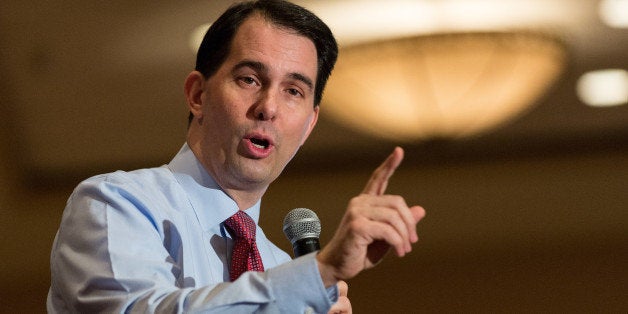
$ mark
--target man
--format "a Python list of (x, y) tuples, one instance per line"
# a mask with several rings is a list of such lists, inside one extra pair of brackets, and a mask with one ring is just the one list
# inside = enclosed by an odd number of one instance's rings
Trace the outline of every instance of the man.
[[(420, 206), (408, 207), (402, 197), (384, 194), (388, 180), (403, 158), (403, 151), (398, 147), (374, 173), (362, 194), (352, 199), (334, 237), (322, 250), (293, 260), (270, 242), (256, 224), (262, 196), (303, 144), (316, 124), (322, 92), (336, 58), (337, 48), (331, 32), (319, 19), (305, 9), (283, 1), (263, 0), (236, 5), (225, 12), (208, 31), (198, 53), (196, 70), (190, 73), (185, 82), (185, 93), (190, 113), (190, 121), (186, 143), (169, 164), (163, 167), (96, 176), (80, 183), (68, 201), (51, 255), (52, 280), (47, 303), (49, 312), (179, 312), (280, 313), (326, 312), (351, 313), (351, 306), (346, 296), (346, 280), (371, 267), (392, 247), (400, 257), (409, 252), (417, 238), (415, 226), (425, 213)], [(240, 233), (240, 222), (249, 227)]]

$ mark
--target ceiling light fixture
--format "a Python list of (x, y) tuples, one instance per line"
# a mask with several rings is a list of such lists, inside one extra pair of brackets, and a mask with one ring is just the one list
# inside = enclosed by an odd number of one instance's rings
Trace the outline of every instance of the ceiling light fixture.
[(339, 59), (325, 92), (325, 112), (342, 123), (375, 136), (400, 141), (412, 141), (436, 137), (461, 137), (479, 133), (501, 124), (531, 107), (559, 76), (565, 66), (566, 56), (564, 45), (554, 37), (545, 34), (528, 32), (477, 32), (427, 35), (381, 41), (346, 47), (340, 52)]
[(619, 28), (628, 28), (628, 0), (602, 0), (599, 5), (599, 14), (602, 20), (608, 25), (612, 27)]
[[(547, 29), (554, 30), (572, 26), (580, 26), (587, 15), (587, 7), (574, 5), (573, 0), (437, 0), (389, 0), (385, 1), (373, 0), (348, 0), (344, 1), (332, 0), (295, 0), (314, 12), (329, 25), (341, 45), (355, 44), (378, 40), (424, 34), (522, 29)], [(349, 11), (356, 14), (347, 14)]]
[(582, 75), (578, 81), (577, 86), (577, 93), (580, 99), (586, 104), (593, 107), (607, 107), (628, 104), (628, 71), (621, 69), (606, 69), (588, 72)]

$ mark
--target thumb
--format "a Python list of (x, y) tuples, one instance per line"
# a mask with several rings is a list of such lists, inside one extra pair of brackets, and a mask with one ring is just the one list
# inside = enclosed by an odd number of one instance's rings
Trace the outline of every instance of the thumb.
[(426, 212), (423, 207), (416, 205), (418, 206), (413, 206), (409, 208), (412, 215), (414, 219), (415, 223), (417, 223), (425, 217), (426, 213)]

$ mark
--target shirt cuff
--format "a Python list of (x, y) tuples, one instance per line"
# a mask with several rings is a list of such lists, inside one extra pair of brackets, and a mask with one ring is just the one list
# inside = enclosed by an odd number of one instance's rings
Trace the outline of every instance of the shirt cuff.
[(331, 307), (338, 299), (338, 293), (337, 284), (326, 289), (323, 284), (316, 258), (317, 252), (313, 252), (271, 269), (266, 272), (270, 281), (277, 304), (282, 313), (327, 313)]

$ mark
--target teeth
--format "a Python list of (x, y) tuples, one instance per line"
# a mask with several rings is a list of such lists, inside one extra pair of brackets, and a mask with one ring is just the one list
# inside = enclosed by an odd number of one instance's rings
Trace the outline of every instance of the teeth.
[(258, 148), (264, 149), (268, 147), (268, 142), (264, 140), (261, 140), (252, 138), (250, 140), (253, 145)]

